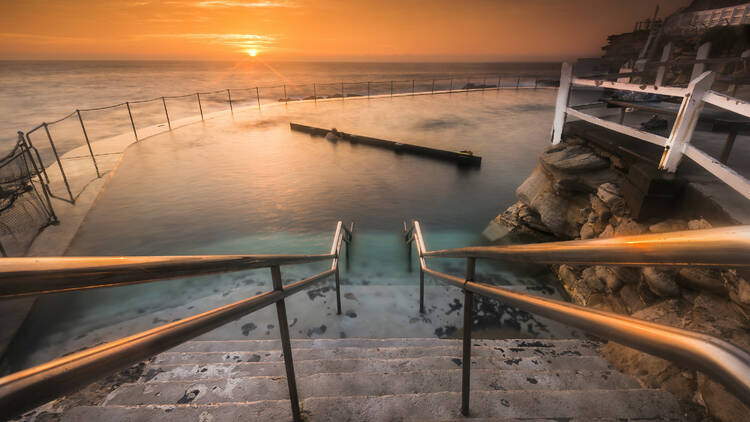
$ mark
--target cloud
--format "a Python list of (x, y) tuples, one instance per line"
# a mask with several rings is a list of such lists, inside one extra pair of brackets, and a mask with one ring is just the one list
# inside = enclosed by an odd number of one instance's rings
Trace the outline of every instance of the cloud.
[(90, 38), (44, 35), (20, 33), (0, 33), (0, 39), (6, 39), (24, 42), (30, 42), (42, 44), (76, 43), (83, 43), (94, 42), (97, 40)]
[(194, 3), (196, 6), (201, 7), (226, 8), (239, 8), (237, 7), (246, 8), (294, 8), (299, 7), (297, 4), (285, 1), (270, 1), (266, 0), (262, 1), (251, 1), (247, 2), (243, 1), (221, 0), (205, 0)]
[(260, 48), (268, 48), (276, 43), (276, 38), (268, 35), (225, 33), (183, 33), (181, 34), (148, 34), (137, 36), (137, 38), (178, 38), (190, 40), (204, 41), (210, 43), (219, 44), (236, 47), (243, 49)]

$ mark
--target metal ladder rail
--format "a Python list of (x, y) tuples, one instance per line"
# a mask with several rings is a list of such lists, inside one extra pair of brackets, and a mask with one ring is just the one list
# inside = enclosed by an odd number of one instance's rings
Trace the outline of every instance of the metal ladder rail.
[[(152, 282), (187, 276), (211, 274), (258, 268), (271, 268), (273, 290), (145, 331), (62, 357), (0, 378), (0, 419), (11, 418), (48, 401), (84, 386), (105, 375), (139, 362), (239, 318), (275, 303), (277, 308), (282, 346), (293, 417), (296, 422), (301, 420), (284, 299), (314, 283), (336, 274), (337, 298), (340, 293), (338, 286), (338, 264), (342, 243), (352, 244), (353, 222), (348, 230), (339, 220), (330, 253), (317, 255), (230, 255), (208, 256), (7, 258), (0, 259), (0, 299), (42, 294)], [(286, 285), (282, 284), (280, 265), (309, 263), (328, 259), (333, 260), (330, 269), (302, 280)]]
[[(472, 307), (473, 293), (503, 301), (514, 307), (576, 327), (595, 335), (702, 372), (720, 383), (743, 402), (750, 402), (750, 353), (731, 343), (713, 336), (645, 321), (613, 313), (588, 308), (561, 301), (544, 298), (474, 281), (476, 259), (485, 259), (553, 264), (586, 264), (632, 266), (637, 265), (721, 267), (750, 268), (750, 225), (712, 229), (611, 238), (521, 245), (472, 247), (432, 251), (427, 250), (419, 222), (415, 221), (409, 230), (404, 223), (404, 238), (408, 245), (416, 244), (420, 266), (420, 311), (424, 313), (424, 275), (428, 274), (451, 285), (461, 288), (465, 292), (463, 341), (462, 414), (469, 415)], [(462, 278), (439, 272), (428, 267), (425, 258), (465, 258), (467, 262), (466, 278)]]

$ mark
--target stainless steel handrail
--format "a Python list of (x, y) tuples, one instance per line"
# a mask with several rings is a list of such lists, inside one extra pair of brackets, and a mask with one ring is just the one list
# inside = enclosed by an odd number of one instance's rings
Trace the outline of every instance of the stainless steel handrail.
[[(338, 262), (342, 243), (351, 244), (353, 225), (347, 230), (339, 220), (330, 253), (322, 255), (285, 255), (158, 257), (81, 258), (4, 258), (0, 260), (4, 265), (0, 268), (1, 286), (7, 283), (15, 286), (2, 292), (19, 293), (18, 284), (38, 276), (44, 281), (30, 288), (23, 294), (39, 294), (88, 288), (110, 287), (138, 282), (142, 283), (178, 277), (266, 267), (271, 267), (273, 290), (133, 335), (85, 350), (0, 378), (0, 419), (9, 418), (90, 383), (103, 376), (136, 363), (269, 305), (276, 304), (293, 417), (297, 421), (301, 420), (284, 299), (315, 282), (336, 274), (337, 297), (340, 293), (338, 278)], [(313, 276), (284, 286), (281, 279), (280, 265), (314, 262), (332, 258), (332, 268)], [(65, 277), (82, 277), (88, 284), (80, 283), (71, 288)], [(24, 271), (24, 265), (36, 266), (38, 261), (42, 267)], [(65, 287), (57, 288), (54, 283), (59, 282)], [(180, 273), (171, 277), (169, 270)], [(66, 276), (55, 276), (62, 271)], [(71, 266), (65, 273), (65, 265)]]
[[(543, 263), (619, 265), (644, 265), (748, 267), (750, 259), (750, 226), (745, 226), (604, 239), (546, 243), (538, 244), (462, 248), (436, 251), (427, 251), (419, 222), (414, 220), (413, 228), (405, 233), (405, 241), (416, 244), (420, 265), (420, 310), (424, 312), (423, 282), (425, 273), (464, 290), (465, 294), (464, 317), (464, 352), (462, 392), (462, 413), (468, 415), (472, 309), (473, 293), (504, 301), (510, 305), (578, 328), (604, 338), (702, 372), (723, 385), (743, 402), (750, 402), (750, 353), (724, 340), (708, 335), (541, 297), (473, 281), (476, 258)], [(464, 279), (428, 268), (425, 257), (436, 258), (467, 258), (467, 275)]]

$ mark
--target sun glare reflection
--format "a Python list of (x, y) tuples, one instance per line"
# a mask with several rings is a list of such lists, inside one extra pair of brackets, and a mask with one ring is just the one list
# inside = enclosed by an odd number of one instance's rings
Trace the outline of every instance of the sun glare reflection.
[(257, 51), (255, 49), (251, 49), (247, 51), (248, 55), (252, 57), (255, 57), (257, 55)]

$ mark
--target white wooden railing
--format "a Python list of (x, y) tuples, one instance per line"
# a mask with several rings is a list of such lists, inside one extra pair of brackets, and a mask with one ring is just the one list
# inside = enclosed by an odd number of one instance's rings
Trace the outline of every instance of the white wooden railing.
[[(563, 127), (568, 116), (574, 117), (614, 131), (664, 147), (664, 151), (659, 164), (659, 169), (675, 172), (683, 156), (687, 156), (715, 176), (750, 200), (750, 181), (715, 158), (690, 143), (704, 103), (708, 103), (731, 112), (750, 118), (750, 103), (736, 98), (709, 90), (715, 78), (714, 72), (704, 72), (690, 82), (687, 88), (616, 82), (610, 81), (573, 78), (571, 64), (563, 63), (552, 130), (552, 144), (561, 143)], [(571, 88), (575, 86), (584, 87), (607, 88), (617, 90), (650, 93), (683, 98), (669, 137), (664, 137), (587, 114), (568, 105)]]

